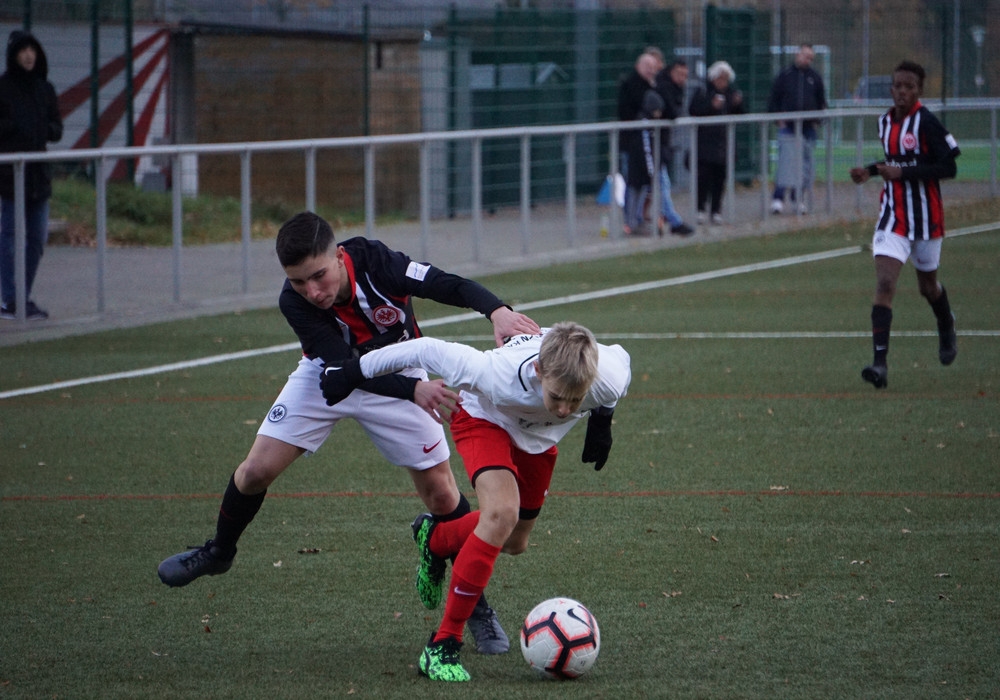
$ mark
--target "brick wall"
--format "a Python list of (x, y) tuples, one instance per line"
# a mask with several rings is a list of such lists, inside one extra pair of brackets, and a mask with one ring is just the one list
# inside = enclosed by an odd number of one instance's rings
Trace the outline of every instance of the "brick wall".
[[(195, 142), (213, 143), (364, 136), (364, 44), (356, 39), (247, 35), (199, 35), (194, 42)], [(420, 96), (417, 43), (403, 42), (389, 45), (372, 44), (369, 48), (370, 134), (419, 132)], [(360, 210), (363, 206), (363, 155), (361, 149), (337, 150), (317, 153), (317, 205)], [(379, 213), (399, 211), (415, 214), (419, 196), (414, 173), (418, 171), (418, 149), (414, 146), (376, 151), (376, 208)], [(255, 202), (280, 199), (292, 204), (305, 202), (305, 171), (303, 154), (254, 154), (252, 161), (252, 189)], [(239, 191), (239, 158), (232, 156), (202, 156), (199, 165), (199, 188), (206, 193), (237, 195)]]

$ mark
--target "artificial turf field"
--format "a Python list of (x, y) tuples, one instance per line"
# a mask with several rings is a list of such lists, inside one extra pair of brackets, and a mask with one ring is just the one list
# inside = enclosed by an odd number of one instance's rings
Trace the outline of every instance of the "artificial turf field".
[[(870, 358), (869, 315), (873, 275), (865, 225), (700, 245), (483, 278), (487, 286), (543, 324), (575, 319), (632, 354), (633, 384), (616, 413), (612, 458), (601, 473), (580, 462), (583, 425), (565, 438), (551, 491), (526, 555), (500, 558), (487, 594), (515, 644), (509, 655), (483, 658), (467, 644), (462, 659), (474, 679), (460, 688), (431, 682), (417, 675), (415, 662), (440, 613), (423, 610), (412, 587), (416, 555), (408, 524), (422, 508), (405, 473), (385, 463), (354, 423), (343, 424), (316, 455), (300, 460), (274, 484), (229, 573), (169, 590), (155, 576), (160, 559), (211, 537), (222, 490), (297, 357), (292, 334), (276, 310), (220, 316), (4, 348), (0, 357), (0, 698), (588, 697), (757, 698), (988, 698), (1000, 689), (1000, 235), (993, 211), (967, 212), (944, 247), (941, 274), (958, 318), (959, 356), (950, 368), (938, 364), (934, 319), (907, 266), (895, 304), (888, 389), (876, 391), (858, 375)], [(540, 600), (557, 595), (579, 598), (594, 612), (602, 628), (602, 653), (590, 675), (565, 684), (538, 679), (523, 661), (515, 639), (521, 618)], [(447, 322), (454, 309), (419, 302), (425, 333), (488, 347), (490, 330), (483, 320)], [(148, 373), (132, 371), (275, 346), (272, 352)], [(454, 454), (460, 486), (468, 483)]]

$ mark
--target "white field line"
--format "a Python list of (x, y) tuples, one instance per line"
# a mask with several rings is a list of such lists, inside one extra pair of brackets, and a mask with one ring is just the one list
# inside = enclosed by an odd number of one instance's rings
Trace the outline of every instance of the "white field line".
[[(864, 249), (858, 245), (823, 252), (719, 269), (700, 273), (536, 301), (518, 305), (519, 312), (647, 291), (789, 266), (825, 260), (859, 253)], [(140, 369), (81, 378), (0, 392), (0, 400), (97, 383), (142, 377), (282, 352), (298, 351), (300, 347), (297, 342), (256, 349), (218, 355)], [(620, 334), (605, 337), (616, 339), (754, 339), (868, 337), (871, 333), (859, 332), (821, 333), (800, 332), (735, 333), (688, 333)], [(458, 314), (421, 321), (419, 326), (427, 328), (478, 319), (482, 316), (477, 311)], [(948, 233), (949, 237), (996, 230), (999, 224), (985, 224)], [(993, 337), (1000, 335), (1000, 331), (979, 331), (975, 332), (959, 332), (963, 336), (981, 335)], [(931, 332), (895, 332), (893, 336), (914, 337), (936, 334)], [(481, 336), (467, 336), (477, 339)]]

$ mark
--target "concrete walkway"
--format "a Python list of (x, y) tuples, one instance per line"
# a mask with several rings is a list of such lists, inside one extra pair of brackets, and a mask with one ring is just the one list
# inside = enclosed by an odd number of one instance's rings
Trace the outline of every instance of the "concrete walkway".
[[(96, 249), (54, 246), (45, 251), (32, 297), (51, 314), (49, 321), (0, 321), (0, 347), (111, 329), (275, 305), (284, 276), (275, 257), (272, 240), (253, 241), (245, 253), (239, 243), (185, 247), (180, 256), (179, 299), (175, 293), (174, 252), (171, 248), (109, 248), (105, 268), (104, 311), (99, 313)], [(541, 268), (558, 262), (614, 257), (642, 251), (708, 243), (731, 238), (762, 235), (840, 222), (874, 220), (879, 187), (871, 182), (860, 189), (848, 184), (836, 187), (828, 205), (824, 186), (817, 189), (815, 211), (807, 215), (766, 215), (760, 189), (738, 188), (729, 208), (731, 215), (723, 226), (701, 226), (693, 236), (626, 237), (616, 230), (603, 237), (600, 232), (603, 209), (590, 200), (577, 203), (573, 228), (569, 223), (565, 204), (532, 206), (526, 223), (516, 207), (483, 217), (481, 235), (475, 239), (473, 223), (467, 216), (433, 221), (424, 237), (418, 221), (377, 227), (373, 236), (419, 260), (428, 260), (443, 269), (470, 277), (511, 270)], [(990, 197), (989, 184), (944, 182), (944, 196), (949, 207)], [(687, 192), (675, 192), (674, 203), (682, 213), (690, 210)], [(338, 239), (364, 234), (363, 228), (337, 231)]]

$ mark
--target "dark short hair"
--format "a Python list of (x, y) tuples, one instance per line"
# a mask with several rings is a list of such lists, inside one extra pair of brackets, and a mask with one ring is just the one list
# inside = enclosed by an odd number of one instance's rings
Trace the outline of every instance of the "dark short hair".
[(668, 72), (672, 70), (677, 67), (687, 67), (687, 62), (683, 59), (673, 59), (670, 63), (666, 68)]
[(309, 257), (314, 257), (325, 253), (335, 241), (333, 230), (329, 223), (321, 217), (311, 212), (302, 212), (295, 215), (284, 223), (279, 230), (276, 239), (275, 248), (280, 264), (284, 267), (298, 264)]
[(916, 75), (918, 79), (918, 86), (922, 89), (926, 75), (925, 70), (921, 64), (908, 60), (904, 60), (895, 67), (894, 72), (903, 71), (910, 72)]

